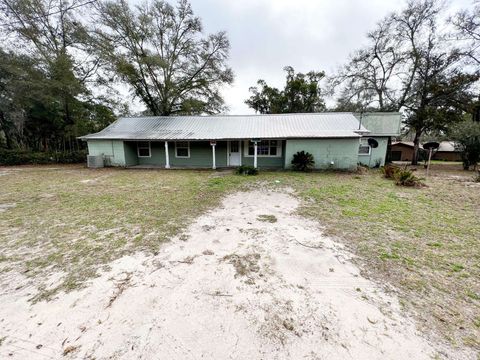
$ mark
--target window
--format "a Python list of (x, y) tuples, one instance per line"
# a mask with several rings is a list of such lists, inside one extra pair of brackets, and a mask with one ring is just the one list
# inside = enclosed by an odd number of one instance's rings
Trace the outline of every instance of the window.
[(187, 141), (182, 141), (180, 142), (175, 142), (175, 154), (177, 158), (188, 158), (190, 157), (190, 153), (189, 142)]
[[(281, 157), (281, 140), (263, 140), (258, 142), (257, 143), (257, 156), (262, 157)], [(246, 150), (246, 156), (250, 157), (254, 157), (254, 143), (248, 140), (248, 145), (245, 146)]]
[(359, 149), (358, 154), (361, 155), (370, 155), (371, 151), (371, 148), (367, 141), (362, 140), (359, 146)]
[(137, 142), (137, 153), (138, 157), (151, 157), (151, 151), (150, 142)]

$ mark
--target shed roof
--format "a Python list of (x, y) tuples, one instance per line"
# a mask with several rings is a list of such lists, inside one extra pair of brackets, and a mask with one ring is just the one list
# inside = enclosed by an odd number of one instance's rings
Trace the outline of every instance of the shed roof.
[(305, 114), (246, 115), (185, 116), (162, 116), (142, 117), (120, 118), (100, 132), (80, 137), (85, 140), (105, 139), (130, 140), (207, 140), (242, 139), (327, 138), (361, 137), (361, 133), (368, 133), (368, 130), (359, 124), (359, 120), (351, 113), (309, 113)]

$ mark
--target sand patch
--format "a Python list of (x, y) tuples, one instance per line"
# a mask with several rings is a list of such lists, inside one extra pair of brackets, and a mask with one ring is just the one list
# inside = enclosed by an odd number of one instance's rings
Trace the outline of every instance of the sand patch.
[[(187, 229), (184, 240), (176, 239), (164, 246), (155, 257), (138, 254), (122, 258), (110, 264), (111, 270), (94, 279), (87, 288), (60, 295), (53, 300), (32, 305), (28, 300), (28, 294), (34, 290), (26, 286), (14, 292), (11, 288), (27, 281), (19, 274), (15, 280), (0, 284), (0, 315), (1, 333), (0, 358), (22, 359), (67, 358), (123, 359), (154, 358), (177, 359), (429, 359), (441, 349), (438, 344), (432, 345), (418, 334), (412, 321), (403, 315), (396, 299), (383, 291), (381, 287), (361, 276), (359, 270), (349, 260), (350, 256), (342, 247), (323, 235), (317, 223), (293, 215), (299, 201), (285, 192), (253, 191), (229, 196), (220, 207), (202, 216)], [(469, 354), (457, 354), (445, 348), (451, 358), (468, 358)], [(261, 221), (264, 214), (277, 221)]]
[(1, 204), (0, 202), (0, 213), (8, 210), (9, 209), (16, 207), (16, 203), (5, 203)]

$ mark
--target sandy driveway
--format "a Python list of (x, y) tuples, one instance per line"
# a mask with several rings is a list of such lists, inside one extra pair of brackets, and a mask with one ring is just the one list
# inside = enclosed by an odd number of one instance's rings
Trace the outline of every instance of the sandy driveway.
[(417, 334), (412, 321), (402, 316), (396, 300), (383, 293), (379, 287), (359, 275), (359, 270), (348, 261), (348, 254), (330, 240), (324, 237), (316, 224), (292, 214), (298, 205), (296, 198), (284, 193), (254, 191), (234, 194), (225, 199), (222, 206), (199, 218), (187, 231), (187, 235), (166, 244), (157, 256), (146, 257), (142, 255), (123, 258), (110, 265), (112, 270), (93, 280), (87, 288), (61, 295), (52, 301), (30, 305), (27, 300), (34, 289), (29, 288), (15, 289), (24, 280), (17, 278), (2, 286), (0, 298), (0, 358), (25, 359), (65, 358), (69, 358), (107, 359), (429, 359), (435, 353), (428, 343)]

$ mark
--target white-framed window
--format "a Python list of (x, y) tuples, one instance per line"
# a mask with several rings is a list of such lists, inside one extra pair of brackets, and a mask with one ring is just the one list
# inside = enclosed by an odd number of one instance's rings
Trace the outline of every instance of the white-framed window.
[[(257, 157), (281, 157), (282, 153), (282, 140), (262, 140), (257, 143)], [(245, 157), (254, 157), (254, 143), (251, 141), (245, 141), (245, 147), (244, 145), (245, 153)]]
[(189, 142), (187, 141), (178, 141), (176, 142), (175, 143), (175, 154), (176, 158), (189, 158), (190, 156), (190, 149)]
[(137, 142), (137, 153), (138, 157), (151, 157), (151, 146), (150, 142)]
[(358, 155), (367, 155), (367, 156), (371, 154), (371, 147), (368, 143), (368, 140), (361, 139), (359, 146)]

